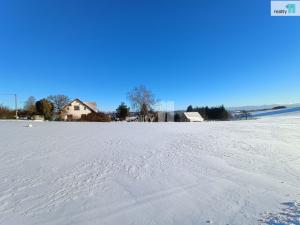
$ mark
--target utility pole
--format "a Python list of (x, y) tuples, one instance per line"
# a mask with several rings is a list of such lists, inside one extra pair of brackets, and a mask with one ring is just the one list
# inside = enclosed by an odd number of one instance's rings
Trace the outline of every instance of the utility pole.
[(17, 94), (14, 94), (15, 100), (15, 108), (16, 112), (15, 113), (16, 119), (18, 119), (18, 110), (17, 106), (18, 108), (17, 101)]

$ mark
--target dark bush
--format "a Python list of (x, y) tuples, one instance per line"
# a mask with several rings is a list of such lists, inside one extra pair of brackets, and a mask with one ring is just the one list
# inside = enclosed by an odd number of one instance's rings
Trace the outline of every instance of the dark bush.
[(82, 115), (80, 121), (93, 122), (109, 122), (111, 121), (111, 117), (110, 116), (105, 114), (106, 113), (99, 112), (97, 113), (91, 113), (86, 115)]
[(36, 112), (39, 114), (44, 115), (45, 119), (47, 120), (51, 120), (53, 116), (53, 112), (54, 108), (53, 104), (48, 100), (46, 99), (42, 99), (36, 102)]
[(0, 119), (15, 119), (15, 111), (8, 108), (8, 107), (0, 105)]
[(18, 113), (19, 118), (25, 118), (30, 119), (34, 114), (31, 112), (27, 110), (21, 109), (23, 110), (19, 110)]
[(174, 118), (174, 122), (180, 122), (181, 121), (181, 117), (180, 113), (175, 113)]

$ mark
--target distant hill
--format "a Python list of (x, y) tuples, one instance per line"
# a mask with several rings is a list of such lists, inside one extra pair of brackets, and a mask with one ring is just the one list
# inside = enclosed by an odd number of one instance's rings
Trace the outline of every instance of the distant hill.
[(299, 114), (300, 116), (300, 107), (287, 107), (289, 108), (280, 109), (276, 109), (265, 111), (258, 111), (250, 114), (254, 117), (257, 118), (261, 117), (274, 116), (292, 115), (297, 114), (297, 115)]
[(300, 107), (300, 103), (297, 103), (293, 104), (274, 104), (268, 105), (248, 106), (233, 107), (229, 107), (227, 108), (231, 111), (237, 111), (242, 110), (253, 111), (266, 110), (270, 110), (276, 107), (283, 106), (287, 107), (288, 108), (293, 108)]

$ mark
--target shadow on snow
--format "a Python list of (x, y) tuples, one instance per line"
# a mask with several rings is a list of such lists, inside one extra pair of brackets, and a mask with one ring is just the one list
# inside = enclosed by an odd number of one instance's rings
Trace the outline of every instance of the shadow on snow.
[(300, 225), (300, 203), (294, 202), (286, 202), (281, 204), (283, 207), (281, 211), (276, 213), (266, 213), (262, 214), (262, 218), (259, 220), (260, 224), (273, 225)]

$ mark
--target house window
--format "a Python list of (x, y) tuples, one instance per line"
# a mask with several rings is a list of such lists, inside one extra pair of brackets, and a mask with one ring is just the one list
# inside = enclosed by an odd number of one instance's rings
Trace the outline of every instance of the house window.
[(86, 108), (88, 107), (84, 107), (84, 110), (88, 109)]
[(74, 106), (74, 110), (76, 111), (80, 110), (80, 106)]

